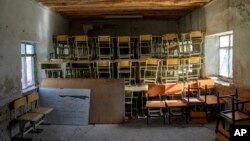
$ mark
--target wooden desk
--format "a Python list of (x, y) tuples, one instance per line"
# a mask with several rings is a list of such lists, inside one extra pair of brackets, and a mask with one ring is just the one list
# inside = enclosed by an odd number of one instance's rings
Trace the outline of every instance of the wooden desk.
[(47, 76), (47, 71), (62, 71), (63, 75), (63, 77), (64, 79), (66, 75), (65, 71), (66, 73), (66, 67), (69, 62), (70, 61), (44, 61), (39, 63), (41, 67), (41, 69), (45, 70)]

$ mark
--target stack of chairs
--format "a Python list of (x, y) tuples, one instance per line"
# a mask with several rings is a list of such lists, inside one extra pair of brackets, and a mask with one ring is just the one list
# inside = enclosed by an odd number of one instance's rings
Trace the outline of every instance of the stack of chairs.
[[(120, 60), (125, 59), (132, 62), (132, 77), (130, 82), (134, 81), (138, 83), (156, 82), (157, 83), (174, 83), (198, 80), (201, 76), (201, 72), (202, 66), (204, 37), (203, 32), (199, 31), (190, 31), (192, 32), (182, 34), (172, 33), (165, 34), (161, 36), (152, 36), (151, 34), (147, 34), (136, 36), (117, 36), (116, 40), (112, 37), (108, 35), (93, 37), (89, 37), (86, 35), (78, 35), (70, 37), (69, 35), (61, 35), (55, 36), (55, 54), (56, 58), (68, 61), (71, 66), (67, 66), (67, 71), (70, 76), (84, 78), (91, 78), (92, 76), (91, 72), (95, 72), (97, 79), (97, 60), (109, 60), (112, 71), (117, 73), (111, 75), (120, 78), (118, 67), (112, 65)], [(152, 69), (154, 65), (158, 66), (156, 70), (157, 70), (158, 75), (153, 77)], [(157, 59), (159, 64), (151, 64), (153, 59)], [(71, 63), (77, 61), (76, 63)], [(150, 74), (151, 78), (149, 80)]]

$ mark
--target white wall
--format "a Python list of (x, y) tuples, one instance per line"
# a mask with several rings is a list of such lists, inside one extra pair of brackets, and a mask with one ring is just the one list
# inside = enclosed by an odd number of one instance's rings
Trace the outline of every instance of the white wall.
[[(208, 4), (204, 7), (196, 10), (180, 20), (179, 22), (180, 26), (180, 32), (188, 32), (192, 30), (202, 30), (206, 32), (206, 35), (210, 35), (222, 32), (229, 31), (233, 31), (234, 38), (233, 40), (234, 44), (233, 55), (233, 82), (236, 86), (246, 88), (250, 88), (250, 71), (247, 70), (250, 64), (250, 60), (249, 56), (250, 52), (249, 46), (250, 32), (249, 24), (250, 25), (250, 0), (215, 0)], [(206, 73), (209, 74), (213, 74), (212, 69), (217, 70), (218, 66), (217, 67), (213, 64), (214, 60), (214, 56), (218, 56), (218, 51), (215, 50), (217, 44), (205, 44), (205, 50), (207, 50), (205, 53), (207, 62), (205, 67), (207, 68)], [(209, 52), (207, 48), (211, 48), (214, 52)]]
[(6, 141), (10, 140), (9, 135), (7, 128), (9, 116), (8, 106), (6, 104), (15, 99), (21, 96), (21, 64), (20, 45), (22, 40), (32, 41), (37, 44), (37, 62), (47, 59), (48, 52), (52, 52), (52, 35), (57, 34), (63, 34), (68, 33), (68, 21), (64, 18), (58, 14), (39, 4), (33, 0), (0, 0), (0, 113), (0, 124), (1, 122), (0, 131), (0, 140), (4, 140)]

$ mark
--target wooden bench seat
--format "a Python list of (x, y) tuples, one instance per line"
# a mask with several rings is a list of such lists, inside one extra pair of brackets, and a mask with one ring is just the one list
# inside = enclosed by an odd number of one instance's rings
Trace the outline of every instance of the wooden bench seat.
[[(44, 116), (53, 111), (53, 108), (49, 107), (39, 107), (38, 98), (39, 100), (39, 94), (37, 92), (33, 92), (33, 93), (27, 96), (27, 101), (29, 105), (30, 103), (30, 112), (39, 113), (43, 114)], [(32, 105), (33, 104), (35, 105)]]
[[(36, 130), (36, 126), (40, 124), (43, 120), (44, 115), (40, 113), (35, 113), (27, 112), (27, 99), (25, 96), (14, 101), (14, 111), (15, 119), (19, 122), (19, 126), (20, 134), (21, 138), (23, 138), (25, 134), (31, 131), (31, 130), (35, 131)], [(26, 127), (26, 123), (30, 123), (30, 125), (27, 129)]]
[(45, 114), (46, 115), (54, 110), (52, 109), (54, 108), (44, 107), (38, 107), (40, 108), (36, 108), (32, 110), (31, 111), (31, 112)]
[(18, 117), (17, 119), (20, 120), (27, 121), (31, 121), (35, 122), (40, 120), (43, 116), (42, 114), (36, 113), (28, 113), (24, 114)]

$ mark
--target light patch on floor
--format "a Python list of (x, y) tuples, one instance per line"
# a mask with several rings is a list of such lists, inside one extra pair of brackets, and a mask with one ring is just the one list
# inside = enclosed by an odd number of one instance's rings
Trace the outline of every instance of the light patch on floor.
[(215, 135), (214, 131), (215, 123), (206, 124), (206, 125), (178, 124), (173, 123), (172, 125), (167, 124), (163, 125), (162, 120), (158, 119), (151, 120), (149, 125), (146, 124), (146, 119), (134, 119), (134, 120), (121, 124), (100, 124), (84, 126), (57, 125), (43, 125), (38, 127), (44, 129), (43, 133), (37, 134), (28, 134), (24, 137), (32, 137), (33, 141), (84, 141), (82, 140), (89, 141), (215, 141)]

